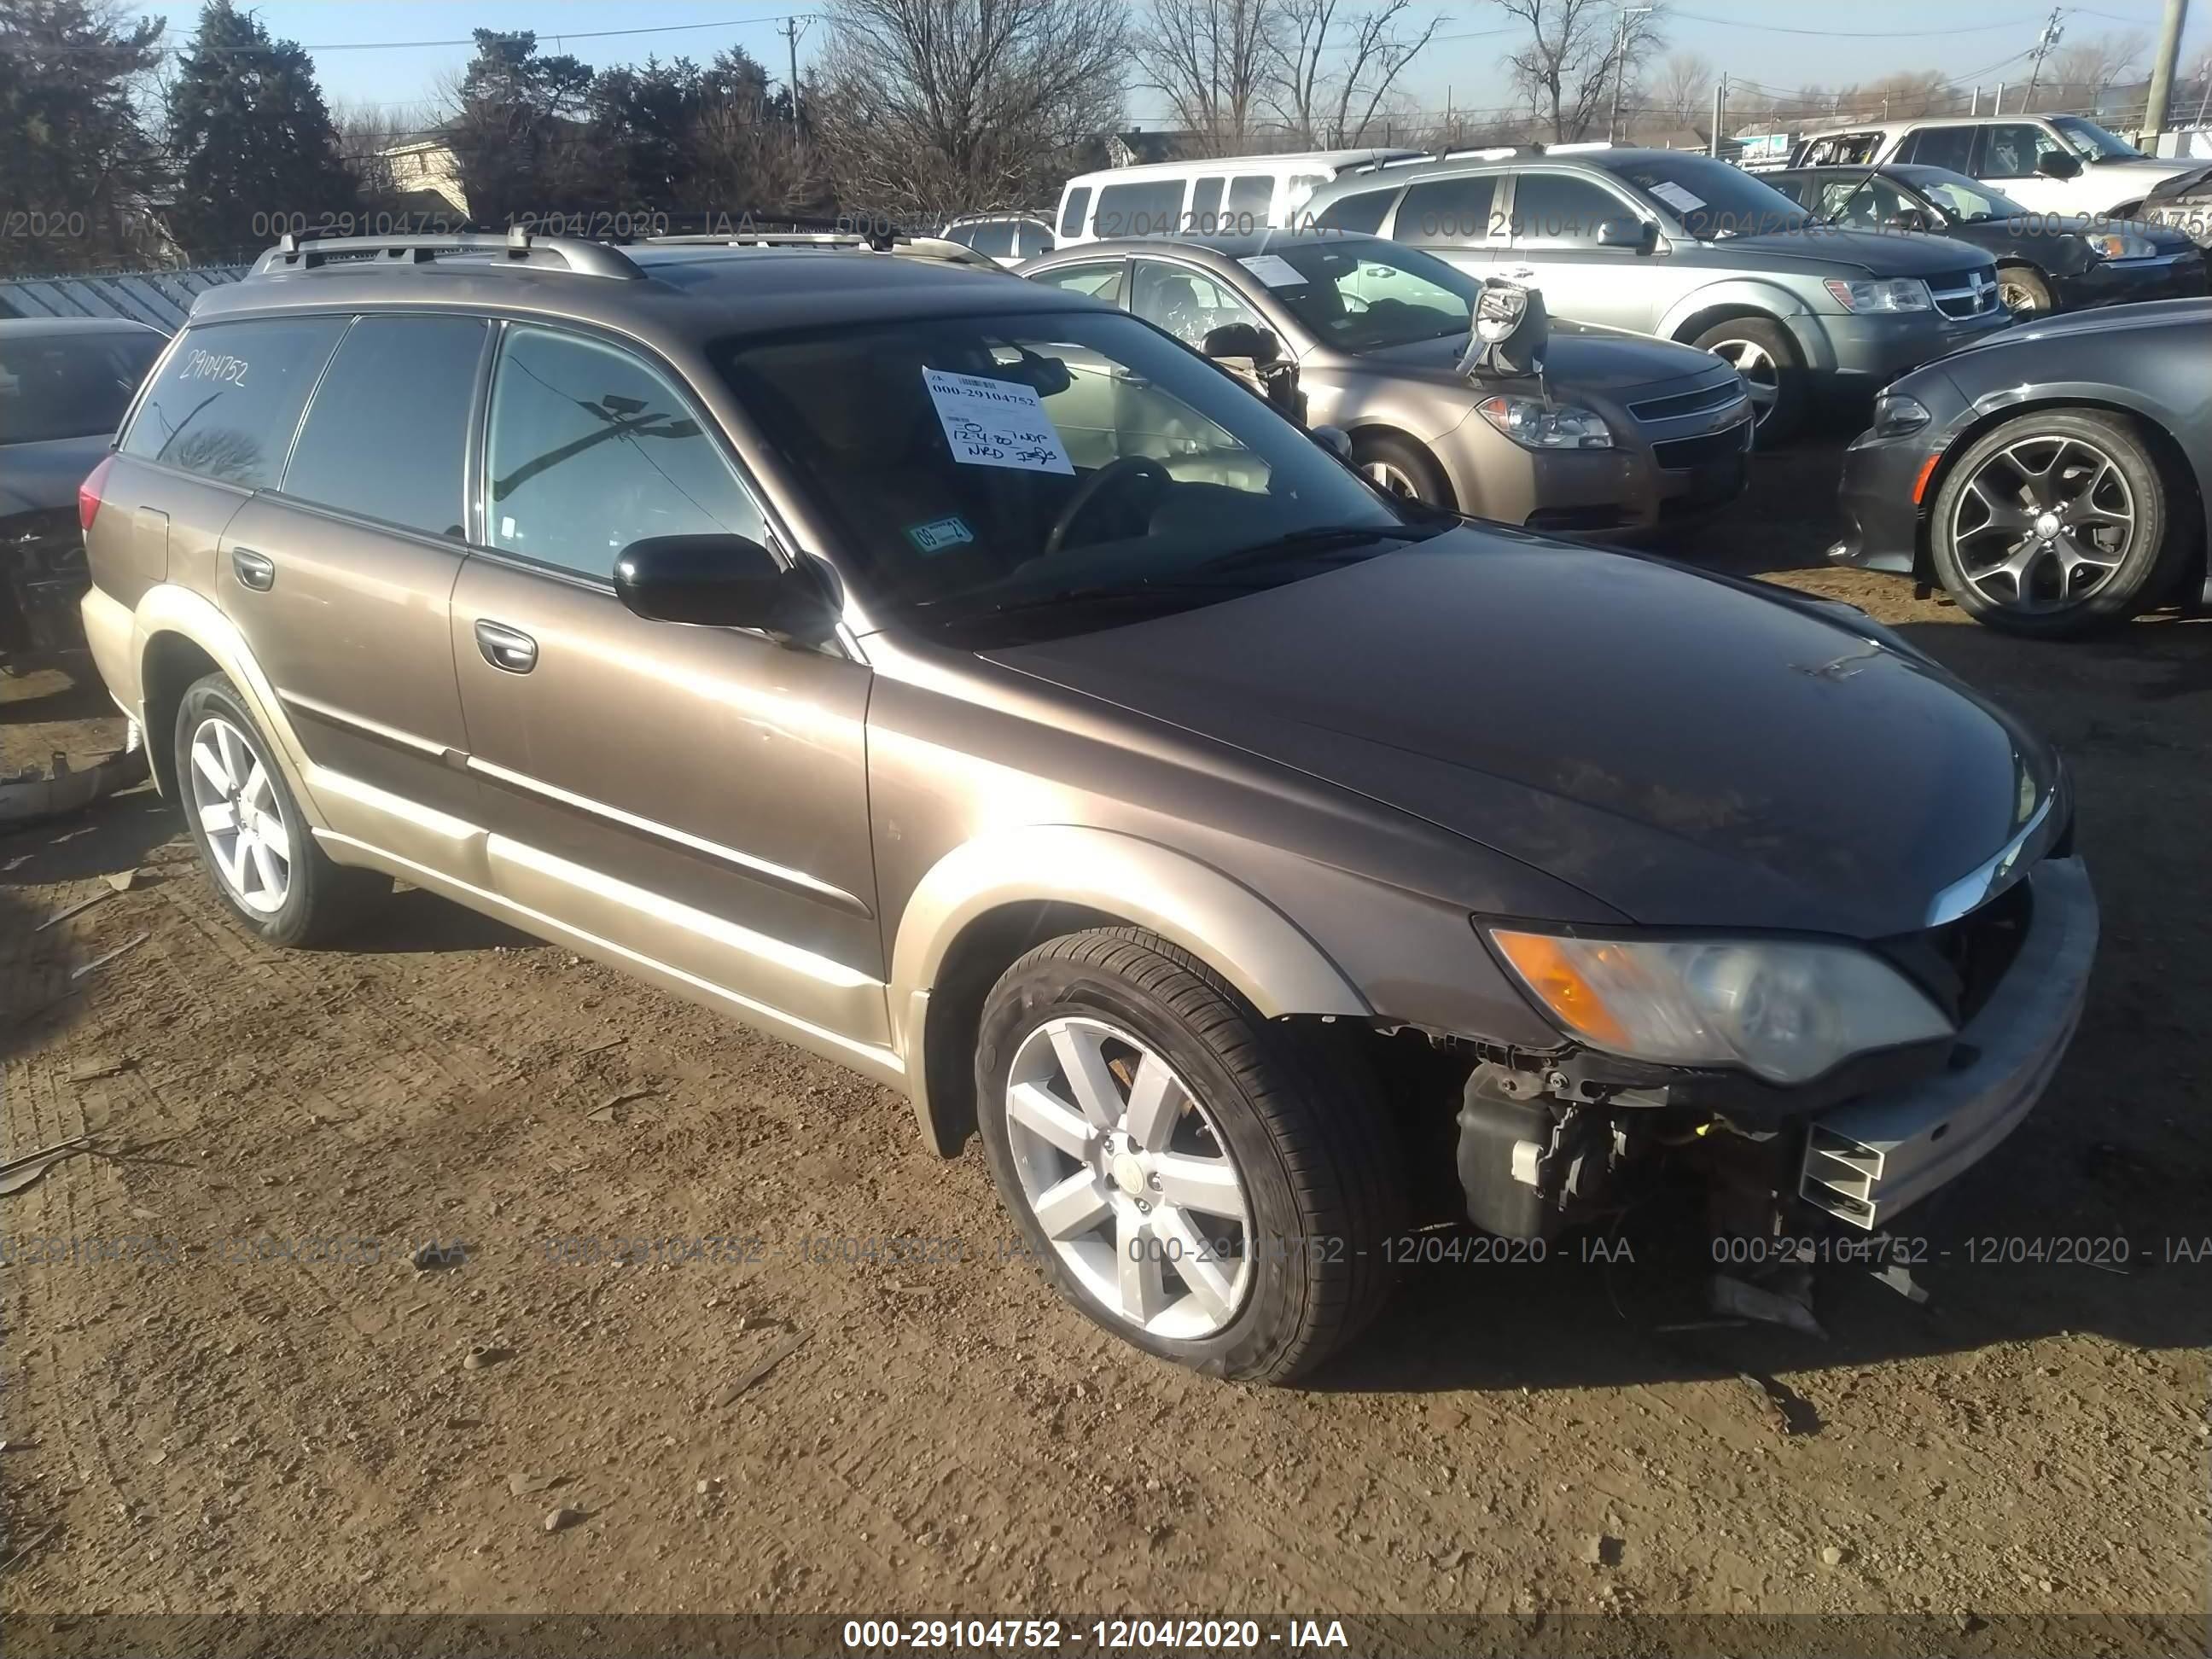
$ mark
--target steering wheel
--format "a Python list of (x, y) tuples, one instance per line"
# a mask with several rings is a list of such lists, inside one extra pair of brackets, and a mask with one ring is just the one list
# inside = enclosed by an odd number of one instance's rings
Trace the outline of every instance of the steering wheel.
[(1146, 455), (1122, 456), (1096, 471), (1080, 484), (1056, 517), (1038, 557), (1048, 557), (1060, 551), (1070, 530), (1107, 490), (1139, 477), (1145, 478), (1156, 498), (1174, 483), (1172, 476), (1162, 463)]

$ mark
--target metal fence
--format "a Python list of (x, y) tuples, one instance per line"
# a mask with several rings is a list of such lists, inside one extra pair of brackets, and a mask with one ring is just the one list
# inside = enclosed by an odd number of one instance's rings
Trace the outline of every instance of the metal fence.
[(209, 289), (240, 279), (250, 268), (243, 264), (149, 272), (0, 280), (0, 317), (37, 318), (120, 318), (149, 324), (172, 332), (183, 325), (195, 296)]

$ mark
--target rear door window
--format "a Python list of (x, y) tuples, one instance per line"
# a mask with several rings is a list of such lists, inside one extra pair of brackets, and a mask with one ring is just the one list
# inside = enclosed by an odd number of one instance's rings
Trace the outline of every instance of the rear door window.
[(1340, 197), (1325, 205), (1316, 216), (1314, 222), (1319, 227), (1362, 234), (1377, 234), (1397, 192), (1395, 185), (1375, 190), (1360, 191)]
[(486, 465), (486, 541), (495, 549), (604, 580), (611, 578), (617, 556), (633, 540), (666, 535), (732, 533), (765, 540), (762, 517), (686, 399), (665, 377), (629, 352), (578, 336), (529, 327), (509, 327), (495, 376)]
[(123, 452), (250, 489), (274, 487), (281, 476), (300, 414), (348, 319), (340, 316), (257, 319), (189, 329), (147, 393), (122, 445)]
[(1267, 226), (1274, 195), (1275, 181), (1272, 175), (1245, 175), (1231, 180), (1224, 210), (1225, 220), (1224, 229), (1242, 234)]
[(1226, 179), (1222, 174), (1200, 177), (1193, 185), (1189, 205), (1189, 228), (1201, 234), (1213, 234), (1218, 228), (1219, 212)]
[(1434, 244), (1455, 245), (1488, 240), (1493, 232), (1492, 218), (1497, 176), (1486, 174), (1424, 180), (1409, 185), (1394, 222), (1394, 240), (1419, 246)]
[(1920, 128), (1910, 135), (1900, 148), (1899, 159), (1913, 164), (1938, 167), (1970, 176), (1973, 169), (1975, 140), (1981, 129), (1973, 125), (1948, 125)]
[(348, 331), (313, 396), (282, 486), (286, 495), (443, 538), (464, 536), (464, 475), (469, 421), (487, 329), (481, 320), (461, 317), (365, 316)]
[(1087, 185), (1070, 190), (1063, 205), (1059, 222), (1059, 234), (1064, 237), (1075, 237), (1082, 234), (1091, 191)]
[(1182, 180), (1162, 180), (1107, 185), (1100, 192), (1093, 226), (1094, 234), (1103, 239), (1172, 234), (1181, 228), (1184, 189)]

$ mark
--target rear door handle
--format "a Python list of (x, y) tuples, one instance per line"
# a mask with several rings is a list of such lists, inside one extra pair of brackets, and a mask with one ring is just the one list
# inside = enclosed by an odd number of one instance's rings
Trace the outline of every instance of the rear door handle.
[(526, 674), (535, 668), (538, 647), (531, 635), (490, 620), (478, 620), (474, 626), (474, 632), (481, 653), (490, 665), (509, 673)]
[(231, 559), (235, 576), (242, 586), (258, 592), (268, 592), (273, 586), (276, 571), (274, 562), (268, 556), (252, 550), (240, 546), (234, 548)]

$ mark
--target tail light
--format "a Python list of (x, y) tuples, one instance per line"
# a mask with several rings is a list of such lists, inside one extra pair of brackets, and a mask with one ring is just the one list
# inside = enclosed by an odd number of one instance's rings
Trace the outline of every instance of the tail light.
[(104, 485), (115, 458), (112, 452), (101, 459), (80, 485), (77, 494), (78, 510), (81, 531), (88, 533), (101, 504)]

